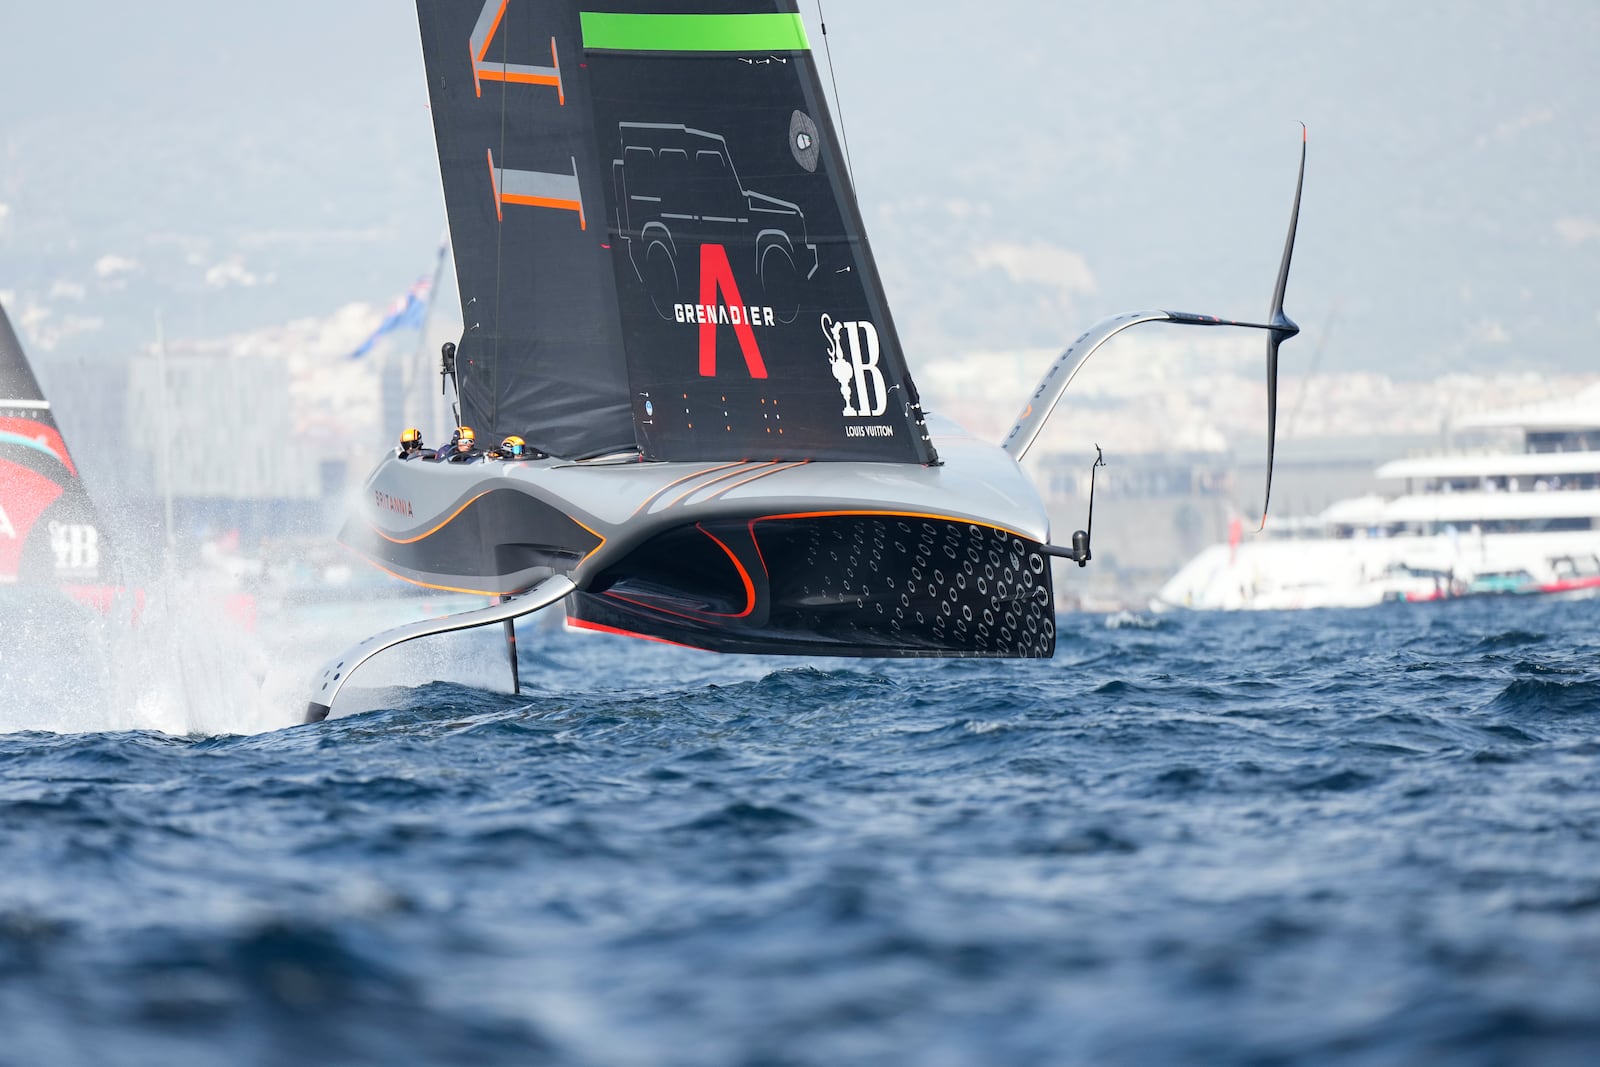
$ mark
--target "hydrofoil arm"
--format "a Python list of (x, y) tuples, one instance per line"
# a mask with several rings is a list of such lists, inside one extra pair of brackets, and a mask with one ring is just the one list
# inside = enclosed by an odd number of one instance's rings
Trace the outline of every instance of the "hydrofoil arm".
[(1071, 343), (1046, 372), (1020, 416), (1003, 441), (1003, 447), (1017, 462), (1021, 461), (1038, 436), (1071, 381), (1095, 351), (1118, 332), (1145, 322), (1160, 321), (1196, 326), (1230, 326), (1268, 331), (1266, 358), (1268, 416), (1267, 435), (1267, 479), (1262, 514), (1263, 528), (1269, 503), (1275, 446), (1279, 345), (1299, 332), (1299, 327), (1285, 314), (1283, 305), (1295, 241), (1305, 169), (1306, 135), (1302, 124), (1302, 151), (1290, 221), (1267, 322), (1242, 321), (1192, 313), (1155, 310), (1119, 315), (1101, 321)]
[[(1282, 326), (1225, 319), (1207, 315), (1161, 310), (1151, 310), (1135, 313), (1126, 313), (1102, 320), (1071, 343), (1052, 364), (1002, 443), (1004, 449), (1019, 463), (1032, 446), (1071, 382), (1093, 354), (1106, 342), (1122, 331), (1145, 322), (1169, 322), (1182, 325), (1243, 327), (1273, 331), (1274, 336), (1269, 339), (1273, 361), (1269, 366), (1270, 388), (1276, 385), (1276, 347), (1281, 340), (1299, 331), (1293, 323)], [(1275, 404), (1275, 396), (1269, 396), (1269, 403)]]
[(1002, 443), (1005, 449), (1019, 464), (1037, 438), (1067, 388), (1083, 366), (1099, 347), (1123, 330), (1145, 322), (1170, 320), (1170, 314), (1162, 309), (1124, 314), (1102, 320), (1071, 343), (1052, 364), (1039, 383), (1024, 409)]
[(322, 722), (329, 714), (336, 696), (355, 671), (369, 659), (382, 651), (417, 638), (510, 621), (551, 606), (575, 590), (576, 586), (566, 575), (555, 575), (537, 584), (526, 592), (484, 608), (412, 623), (389, 629), (366, 639), (329, 662), (319, 676), (315, 697), (308, 703), (304, 723)]

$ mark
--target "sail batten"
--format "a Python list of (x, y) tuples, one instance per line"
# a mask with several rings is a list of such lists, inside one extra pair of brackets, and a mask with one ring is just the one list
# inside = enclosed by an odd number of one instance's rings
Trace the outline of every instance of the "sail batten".
[(636, 447), (645, 458), (669, 460), (797, 459), (937, 462), (848, 181), (800, 15), (793, 0), (724, 0), (626, 5), (655, 11), (588, 11), (597, 0), (417, 0), (464, 318), (458, 354), (464, 420), (492, 436), (515, 433), (552, 454), (572, 457)]

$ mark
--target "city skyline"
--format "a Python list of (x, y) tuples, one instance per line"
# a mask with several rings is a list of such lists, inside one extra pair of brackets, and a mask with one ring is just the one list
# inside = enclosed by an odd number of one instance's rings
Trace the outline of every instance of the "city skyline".
[[(1154, 3), (1092, 13), (1003, 1), (925, 4), (914, 21), (871, 6), (835, 12), (823, 36), (814, 3), (800, 5), (830, 84), (836, 79), (858, 195), (902, 339), (928, 404), (992, 435), (1066, 341), (1102, 315), (1155, 305), (1249, 317), (1265, 303), (1286, 217), (1301, 120), (1311, 128), (1306, 200), (1288, 308), (1306, 331), (1284, 350), (1283, 437), (1350, 432), (1533, 398), (1516, 383), (1558, 390), (1583, 379), (1600, 337), (1600, 224), (1587, 192), (1595, 186), (1600, 93), (1583, 62), (1600, 15), (1581, 5), (1306, 5), (1291, 11), (1257, 2), (1203, 9)], [(263, 12), (174, 0), (153, 10), (89, 2), (70, 77), (38, 42), (53, 27), (47, 12), (8, 10), (0, 40), (0, 88), (14, 104), (0, 131), (0, 290), (41, 374), (92, 387), (97, 375), (67, 368), (126, 362), (154, 342), (158, 311), (171, 344), (218, 352), (301, 338), (301, 396), (364, 388), (336, 350), (429, 265), (445, 220), (412, 15), (375, 0), (326, 6), (293, 0)], [(1264, 422), (1258, 339), (1154, 329), (1109, 345), (1076, 381), (1050, 437), (1069, 449), (1102, 432), (1135, 449), (1233, 444)], [(447, 281), (434, 329), (448, 336), (455, 290)], [(1436, 386), (1462, 375), (1482, 382), (1475, 390)]]

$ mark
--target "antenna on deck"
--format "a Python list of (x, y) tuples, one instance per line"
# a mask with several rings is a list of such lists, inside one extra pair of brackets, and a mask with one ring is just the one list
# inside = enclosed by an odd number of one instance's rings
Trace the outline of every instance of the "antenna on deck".
[(1087, 526), (1085, 530), (1075, 531), (1072, 536), (1072, 545), (1070, 549), (1048, 544), (1042, 546), (1044, 552), (1049, 555), (1070, 560), (1077, 563), (1081, 569), (1092, 559), (1091, 545), (1095, 476), (1098, 469), (1106, 466), (1101, 447), (1096, 443), (1097, 458), (1091, 466), (1091, 482), (1088, 507)]
[(457, 347), (453, 342), (445, 341), (441, 347), (440, 375), (441, 379), (441, 395), (446, 395), (446, 383), (455, 392), (457, 401), (451, 405), (455, 423), (460, 424), (459, 400), (460, 396), (456, 365), (456, 357)]

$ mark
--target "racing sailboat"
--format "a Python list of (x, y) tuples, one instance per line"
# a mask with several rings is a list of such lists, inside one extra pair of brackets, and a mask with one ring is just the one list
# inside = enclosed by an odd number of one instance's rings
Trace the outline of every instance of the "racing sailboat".
[(0, 306), (0, 585), (33, 591), (60, 592), (104, 611), (113, 589), (108, 584), (114, 573), (99, 519), (16, 334), (4, 310)]
[(1253, 323), (1161, 310), (1113, 317), (1080, 336), (1051, 366), (1002, 445), (979, 440), (924, 412), (884, 294), (795, 0), (602, 3), (597, 0), (417, 0), (421, 37), (465, 328), (458, 344), (445, 346), (445, 370), (457, 380), (461, 419), (485, 443), (516, 434), (533, 447), (530, 456), (457, 462), (389, 456), (380, 461), (340, 539), (382, 569), (413, 583), (492, 596), (494, 606), (384, 632), (332, 659), (316, 683), (306, 720), (323, 719), (351, 673), (377, 651), (427, 634), (503, 622), (566, 601), (570, 624), (713, 651), (846, 656), (1051, 657), (1056, 642), (1050, 557), (1089, 561), (1087, 533), (1055, 547), (1045, 506), (1019, 464), (1078, 368), (1109, 337), (1140, 322), (1243, 326), (1268, 331), (1269, 466), (1278, 344), (1298, 330), (1282, 311), (1300, 187), (1268, 320)]

